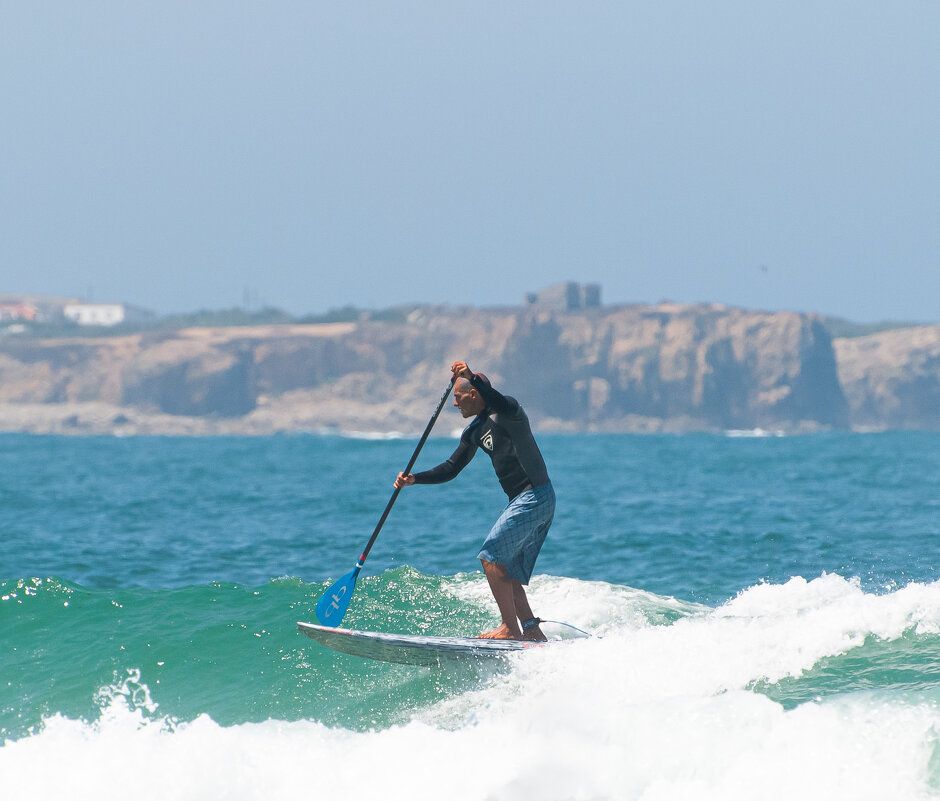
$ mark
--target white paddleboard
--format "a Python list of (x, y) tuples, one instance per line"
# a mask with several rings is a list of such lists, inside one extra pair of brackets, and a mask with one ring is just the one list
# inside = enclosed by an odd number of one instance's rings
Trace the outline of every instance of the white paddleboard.
[(439, 665), (443, 662), (498, 656), (547, 644), (514, 640), (494, 640), (464, 637), (414, 635), (360, 631), (330, 627), (298, 621), (298, 630), (325, 646), (340, 652), (381, 661), (413, 665)]

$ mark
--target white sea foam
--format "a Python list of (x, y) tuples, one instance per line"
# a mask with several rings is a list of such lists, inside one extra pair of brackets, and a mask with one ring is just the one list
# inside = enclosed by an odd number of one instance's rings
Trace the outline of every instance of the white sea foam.
[(760, 428), (752, 429), (731, 429), (724, 432), (726, 436), (733, 438), (755, 438), (782, 437), (786, 436), (786, 432), (778, 429), (772, 430), (768, 430)]
[(348, 438), (372, 441), (382, 441), (403, 439), (406, 435), (402, 432), (394, 431), (389, 432), (379, 431), (342, 430), (341, 435)]
[[(406, 799), (639, 799), (646, 801), (693, 799), (922, 799), (938, 797), (940, 713), (932, 702), (876, 693), (848, 694), (786, 708), (749, 688), (757, 681), (800, 675), (825, 657), (846, 653), (868, 639), (940, 632), (940, 584), (918, 584), (880, 595), (863, 592), (858, 583), (827, 574), (809, 582), (796, 577), (785, 584), (752, 587), (716, 610), (609, 585), (539, 576), (531, 588), (545, 612), (604, 634), (522, 654), (480, 689), (459, 694), (417, 712), (411, 723), (385, 730), (357, 733), (306, 721), (220, 726), (205, 715), (186, 723), (163, 718), (133, 677), (101, 692), (102, 716), (92, 723), (52, 716), (40, 732), (0, 748), (0, 784), (7, 795), (153, 799), (323, 797)], [(479, 583), (457, 579), (454, 593), (475, 595)]]

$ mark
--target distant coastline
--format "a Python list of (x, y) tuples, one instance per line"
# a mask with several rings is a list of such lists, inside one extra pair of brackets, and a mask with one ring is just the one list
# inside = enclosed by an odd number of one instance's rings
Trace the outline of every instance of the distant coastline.
[(0, 337), (0, 431), (66, 434), (165, 435), (263, 435), (294, 431), (370, 432), (373, 437), (409, 436), (423, 427), (428, 399), (438, 397), (450, 360), (461, 356), (487, 372), (504, 390), (522, 399), (535, 425), (541, 431), (711, 432), (805, 432), (829, 430), (940, 429), (940, 325), (858, 325), (801, 313), (754, 311), (712, 304), (686, 305), (662, 303), (563, 309), (535, 305), (487, 309), (415, 305), (372, 313), (349, 308), (315, 319), (287, 320), (276, 310), (241, 315), (200, 313), (202, 321), (226, 320), (229, 324), (180, 327), (168, 321), (100, 330), (71, 326), (61, 331), (37, 325)]

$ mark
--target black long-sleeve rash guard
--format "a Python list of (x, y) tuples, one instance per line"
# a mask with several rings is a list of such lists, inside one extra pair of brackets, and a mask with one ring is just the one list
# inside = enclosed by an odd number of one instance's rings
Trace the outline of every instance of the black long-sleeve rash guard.
[(533, 436), (527, 416), (517, 401), (500, 393), (474, 375), (469, 381), (486, 403), (486, 407), (463, 431), (459, 445), (447, 461), (429, 470), (415, 474), (415, 482), (419, 484), (437, 484), (453, 480), (472, 459), (478, 448), (482, 448), (490, 457), (499, 482), (510, 499), (529, 488), (536, 487), (549, 482), (546, 466)]

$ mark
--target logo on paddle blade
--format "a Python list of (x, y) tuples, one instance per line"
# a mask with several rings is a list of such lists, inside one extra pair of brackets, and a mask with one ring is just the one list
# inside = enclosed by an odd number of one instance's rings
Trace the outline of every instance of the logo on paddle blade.
[(333, 593), (331, 597), (332, 602), (323, 607), (324, 616), (328, 618), (332, 616), (335, 612), (340, 610), (340, 604), (343, 598), (346, 594), (348, 590), (347, 586), (343, 585), (337, 593)]
[(492, 431), (488, 430), (481, 440), (481, 443), (485, 449), (492, 452), (494, 447)]

